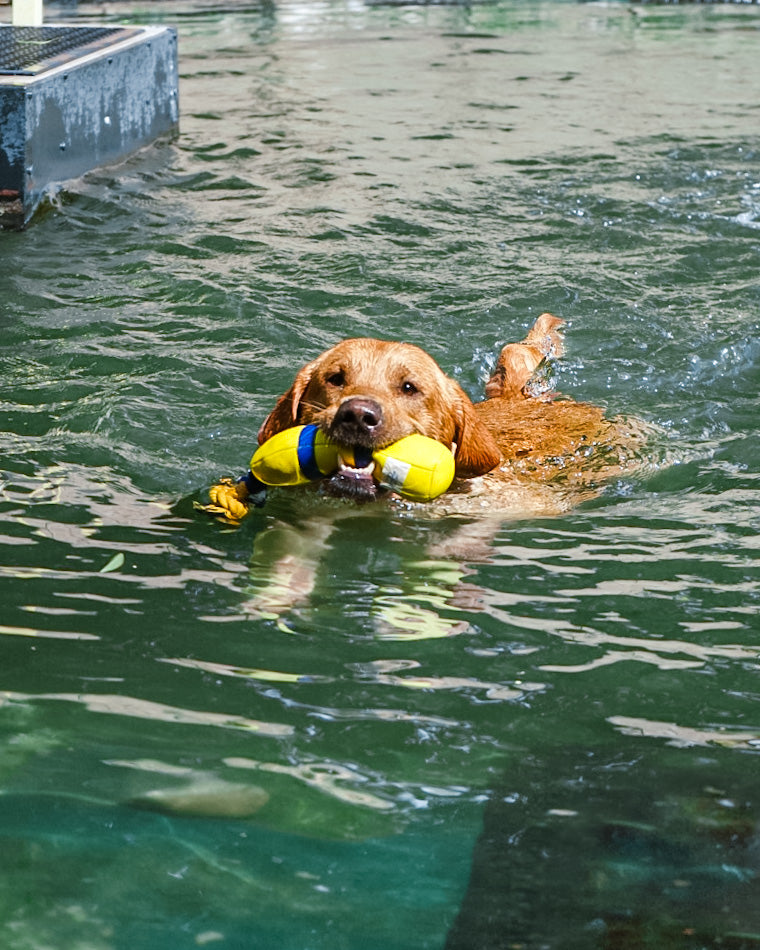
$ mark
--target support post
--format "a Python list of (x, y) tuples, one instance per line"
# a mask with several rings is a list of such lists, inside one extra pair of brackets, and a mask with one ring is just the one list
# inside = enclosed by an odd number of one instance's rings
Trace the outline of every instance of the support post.
[(12, 22), (13, 26), (41, 26), (43, 22), (43, 0), (13, 0), (12, 7)]

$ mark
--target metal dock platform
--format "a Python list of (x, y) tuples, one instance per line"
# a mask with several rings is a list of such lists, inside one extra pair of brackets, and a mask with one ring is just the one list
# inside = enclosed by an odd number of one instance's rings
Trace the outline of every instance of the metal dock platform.
[(178, 133), (179, 117), (176, 31), (168, 27), (14, 26), (0, 24), (0, 228), (22, 228), (28, 223), (47, 191), (98, 166), (118, 162), (136, 150), (159, 139), (173, 137)]

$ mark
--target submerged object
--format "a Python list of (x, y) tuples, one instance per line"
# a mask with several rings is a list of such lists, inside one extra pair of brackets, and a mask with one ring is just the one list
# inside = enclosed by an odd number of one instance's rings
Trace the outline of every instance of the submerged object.
[(220, 779), (205, 778), (183, 787), (153, 789), (130, 800), (129, 804), (137, 808), (169, 814), (202, 817), (246, 818), (254, 814), (269, 801), (269, 793), (259, 786), (249, 784), (228, 782)]

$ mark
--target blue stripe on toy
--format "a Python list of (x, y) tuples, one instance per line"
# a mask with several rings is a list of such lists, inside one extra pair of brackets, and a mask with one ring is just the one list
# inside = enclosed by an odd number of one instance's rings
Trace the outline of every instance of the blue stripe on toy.
[(323, 477), (323, 473), (319, 469), (316, 462), (315, 449), (315, 440), (319, 427), (314, 424), (304, 426), (299, 436), (297, 450), (297, 455), (299, 467), (303, 475), (310, 480), (317, 480)]

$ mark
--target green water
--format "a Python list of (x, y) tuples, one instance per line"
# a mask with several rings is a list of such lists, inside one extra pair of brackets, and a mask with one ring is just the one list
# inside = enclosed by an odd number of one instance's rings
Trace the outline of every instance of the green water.
[[(760, 381), (760, 9), (749, 6), (640, 6), (509, 0), (473, 7), (372, 6), (336, 1), (205, 12), (171, 4), (113, 8), (110, 19), (179, 25), (182, 135), (113, 169), (101, 170), (63, 190), (25, 233), (0, 235), (4, 277), (0, 294), (0, 646), (0, 945), (5, 950), (180, 950), (202, 946), (263, 950), (752, 947), (760, 945), (759, 678), (760, 599), (758, 389)], [(489, 546), (474, 556), (471, 525), (408, 513), (275, 497), (236, 532), (201, 518), (191, 508), (217, 476), (245, 469), (262, 419), (302, 363), (348, 334), (403, 338), (422, 345), (476, 397), (501, 343), (518, 338), (544, 309), (567, 319), (568, 356), (556, 375), (559, 390), (647, 420), (657, 432), (645, 468), (563, 518), (488, 523)], [(287, 608), (270, 567), (293, 550), (310, 559), (313, 586)], [(201, 791), (233, 815), (170, 815), (148, 808), (174, 788)]]

